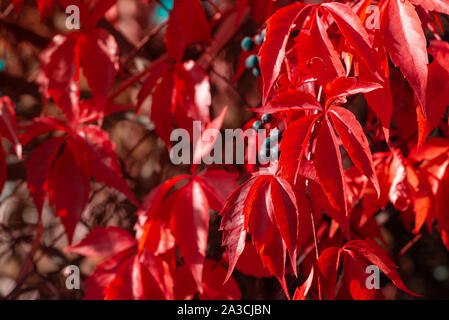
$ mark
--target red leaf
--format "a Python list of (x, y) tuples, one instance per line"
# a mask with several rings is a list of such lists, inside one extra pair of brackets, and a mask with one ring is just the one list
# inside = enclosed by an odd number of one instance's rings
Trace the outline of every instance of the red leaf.
[(209, 208), (206, 195), (198, 182), (193, 179), (191, 182), (178, 191), (178, 196), (176, 197), (173, 209), (174, 213), (174, 236), (179, 247), (181, 256), (184, 258), (185, 262), (190, 269), (200, 292), (202, 292), (202, 279), (203, 267), (206, 251), (209, 227)]
[(83, 67), (83, 74), (87, 77), (88, 84), (92, 91), (95, 101), (95, 106), (97, 110), (103, 111), (105, 107), (108, 92), (114, 83), (119, 67), (118, 46), (113, 36), (103, 29), (97, 28), (93, 30), (84, 32), (79, 40), (80, 56), (80, 60)]
[(65, 248), (65, 252), (77, 253), (84, 256), (93, 257), (107, 258), (126, 250), (136, 245), (134, 238), (126, 231), (119, 227), (115, 227), (101, 228), (97, 227), (78, 243), (69, 247)]
[(11, 2), (14, 6), (14, 9), (16, 13), (19, 13), (21, 8), (23, 4), (23, 1), (25, 0), (11, 0)]
[(394, 284), (400, 289), (409, 294), (415, 296), (419, 296), (408, 289), (401, 280), (397, 271), (395, 270), (398, 268), (389, 258), (383, 249), (379, 247), (376, 243), (371, 240), (353, 240), (353, 241), (346, 243), (343, 249), (346, 250), (351, 250), (359, 254), (365, 259), (371, 263), (379, 267), (379, 268), (387, 277), (391, 279)]
[(271, 274), (267, 268), (263, 264), (254, 245), (250, 241), (247, 242), (243, 251), (237, 263), (235, 268), (240, 272), (247, 275), (254, 277), (259, 278), (271, 277)]
[(30, 158), (26, 163), (27, 173), (27, 186), (40, 215), (41, 214), (48, 190), (47, 182), (50, 171), (53, 166), (54, 162), (65, 139), (63, 138), (51, 138), (43, 143), (35, 149), (34, 149)]
[(149, 75), (145, 79), (139, 92), (138, 97), (138, 110), (146, 98), (151, 94), (159, 79), (172, 68), (173, 65), (166, 59), (161, 59), (152, 63), (145, 71)]
[(227, 270), (219, 263), (210, 259), (206, 259), (204, 264), (203, 283), (203, 293), (199, 295), (199, 300), (237, 300), (241, 299), (241, 293), (238, 285), (234, 278), (232, 278), (224, 284), (223, 283), (226, 276)]
[(79, 107), (78, 102), (79, 98), (78, 87), (75, 81), (78, 76), (79, 60), (80, 50), (78, 44), (78, 33), (67, 35), (58, 35), (53, 38), (51, 43), (41, 54), (42, 71), (41, 86), (43, 86), (43, 91), (54, 99), (55, 103), (60, 107), (66, 116), (68, 121), (73, 124), (77, 123), (79, 116)]
[(319, 272), (320, 282), (319, 282), (322, 287), (325, 299), (331, 300), (335, 299), (336, 291), (336, 283), (339, 264), (340, 263), (341, 249), (334, 247), (330, 247), (323, 251), (317, 261)]
[(226, 201), (224, 208), (221, 210), (220, 214), (222, 218), (220, 229), (223, 233), (223, 237), (222, 246), (225, 246), (229, 257), (229, 262), (228, 273), (226, 277), (225, 282), (229, 279), (245, 246), (245, 242), (247, 231), (247, 225), (245, 225), (245, 215), (241, 213), (245, 208), (246, 201), (255, 201), (252, 197), (248, 199), (249, 193), (254, 183), (253, 179), (247, 181), (232, 193)]
[(288, 292), (285, 280), (285, 270), (286, 248), (279, 230), (276, 226), (275, 219), (270, 211), (269, 199), (267, 194), (269, 191), (269, 179), (259, 179), (263, 181), (257, 187), (257, 192), (253, 203), (250, 209), (251, 211), (249, 215), (249, 230), (251, 234), (253, 242), (260, 256), (263, 263), (278, 280), (283, 288), (286, 295), (288, 298)]
[(284, 133), (280, 146), (281, 155), (280, 156), (279, 165), (281, 169), (282, 176), (291, 182), (295, 180), (297, 173), (298, 162), (306, 157), (305, 150), (308, 145), (311, 132), (318, 118), (317, 116), (306, 116), (308, 117), (303, 117), (290, 124)]
[(114, 152), (115, 147), (114, 143), (110, 141), (108, 133), (100, 129), (97, 126), (89, 125), (79, 129), (78, 134), (69, 140), (69, 147), (72, 151), (78, 164), (83, 167), (85, 174), (93, 177), (99, 182), (103, 182), (108, 186), (116, 189), (126, 195), (137, 207), (138, 205), (137, 201), (132, 194), (126, 182), (123, 178), (120, 165), (117, 154)]
[(174, 2), (174, 6), (170, 13), (166, 34), (166, 43), (168, 55), (173, 59), (180, 61), (183, 57), (185, 49), (191, 44), (199, 42), (210, 43), (211, 39), (209, 25), (204, 12), (198, 0), (180, 0)]
[(346, 98), (351, 95), (362, 93), (367, 93), (382, 88), (382, 85), (378, 84), (378, 83), (359, 81), (355, 78), (340, 77), (336, 79), (327, 85), (325, 90), (326, 96), (326, 106), (330, 106), (332, 104), (340, 105), (346, 103)]
[(449, 3), (448, 3), (444, 0), (410, 0), (413, 4), (418, 5), (419, 5), (425, 9), (431, 11), (436, 11), (444, 14), (449, 15)]
[[(192, 60), (190, 60), (175, 66), (174, 79), (173, 106), (173, 110), (180, 109), (181, 112), (193, 120), (201, 121), (203, 126), (210, 122), (210, 118), (209, 111), (211, 103), (211, 99), (209, 78), (206, 72), (199, 64)], [(190, 130), (190, 128), (186, 128), (185, 129)]]
[(91, 1), (93, 4), (91, 11), (89, 15), (89, 23), (91, 28), (94, 28), (100, 19), (104, 17), (104, 16), (107, 12), (109, 10), (114, 6), (116, 5), (117, 1), (118, 0), (94, 0), (96, 1)]
[(90, 191), (90, 187), (88, 179), (83, 170), (76, 162), (73, 155), (68, 148), (65, 148), (61, 155), (57, 159), (49, 175), (49, 196), (50, 204), (55, 206), (56, 215), (60, 218), (65, 228), (69, 243), (71, 243), (74, 231), (84, 209), (87, 204)]
[(273, 1), (269, 0), (249, 0), (252, 2), (250, 3), (251, 13), (252, 19), (258, 24), (263, 24), (269, 16), (270, 16), (273, 4)]
[(17, 134), (17, 129), (16, 116), (13, 102), (11, 100), (9, 97), (3, 96), (5, 97), (0, 97), (0, 135), (8, 140), (12, 144), (19, 159), (22, 157), (22, 147)]
[(331, 3), (325, 3), (320, 6), (324, 7), (328, 11), (329, 11), (334, 19), (343, 35), (349, 44), (354, 48), (358, 56), (372, 73), (377, 74), (377, 70), (379, 66), (379, 62), (371, 45), (369, 40), (369, 36), (362, 24), (359, 17), (356, 14), (348, 5), (340, 3), (333, 2)]
[(349, 251), (344, 251), (343, 267), (344, 269), (344, 279), (347, 287), (353, 299), (358, 300), (373, 300), (375, 297), (375, 291), (370, 289), (366, 287), (366, 279), (369, 274), (365, 273), (367, 267), (367, 263), (360, 257), (351, 251), (347, 250)]
[(288, 247), (294, 273), (296, 274), (296, 250), (298, 238), (297, 232), (298, 220), (298, 208), (293, 190), (287, 181), (272, 175), (256, 175), (236, 190), (227, 200), (224, 208), (220, 213), (223, 217), (220, 230), (224, 231), (222, 245), (226, 247), (229, 258), (228, 279), (232, 272), (238, 259), (242, 253), (245, 245), (246, 231), (250, 232), (253, 243), (264, 265), (279, 281), (287, 297), (289, 297), (285, 279), (285, 271), (286, 251)]
[(173, 126), (174, 119), (173, 115), (171, 111), (172, 103), (172, 95), (174, 82), (173, 81), (173, 73), (168, 73), (162, 78), (161, 82), (157, 86), (153, 95), (152, 100), (151, 113), (150, 118), (152, 122), (154, 122), (156, 132), (161, 139), (165, 142), (167, 146), (171, 146), (170, 138)]
[(294, 110), (322, 110), (320, 103), (311, 95), (302, 91), (296, 90), (288, 90), (290, 91), (281, 92), (266, 104), (262, 107), (250, 110), (260, 113), (271, 113), (287, 111)]
[(203, 189), (207, 195), (209, 204), (213, 210), (220, 211), (223, 207), (226, 199), (231, 195), (233, 191), (237, 189), (238, 185), (237, 183), (238, 173), (234, 172), (230, 172), (223, 170), (212, 169), (208, 169), (199, 176), (198, 175), (197, 179), (201, 184)]
[[(214, 146), (217, 141), (217, 137), (219, 136), (221, 127), (223, 123), (226, 113), (229, 108), (225, 107), (220, 114), (220, 115), (207, 125), (205, 129), (203, 130), (202, 135), (195, 143), (194, 149), (193, 162), (195, 164), (200, 163), (203, 158), (210, 153)], [(221, 135), (220, 137), (219, 137), (221, 142)]]
[(422, 145), (425, 139), (434, 128), (438, 126), (440, 119), (444, 117), (445, 112), (449, 103), (449, 98), (447, 94), (449, 87), (449, 63), (447, 63), (449, 56), (449, 44), (443, 41), (432, 40), (429, 49), (429, 53), (434, 57), (434, 62), (430, 64), (428, 69), (427, 100), (427, 118), (424, 118), (420, 112), (418, 115), (419, 127), (419, 138), (418, 145)]
[(56, 118), (50, 117), (38, 117), (33, 119), (31, 123), (23, 127), (24, 133), (19, 136), (19, 138), (22, 144), (25, 145), (27, 144), (37, 137), (41, 135), (49, 133), (53, 131), (64, 131), (69, 132), (70, 130), (63, 121)]
[[(324, 64), (324, 68), (318, 71), (318, 79), (321, 84), (325, 84), (333, 80), (346, 74), (338, 54), (329, 38), (322, 20), (316, 11), (312, 27), (310, 33), (310, 39), (312, 46), (311, 58), (318, 57)], [(299, 46), (297, 50), (301, 50)]]
[(157, 221), (161, 220), (168, 224), (168, 213), (162, 210), (163, 206), (163, 202), (168, 198), (168, 195), (172, 188), (179, 182), (185, 179), (191, 179), (191, 176), (187, 175), (180, 175), (168, 180), (159, 186), (154, 189), (146, 196), (140, 209), (136, 214), (146, 222), (147, 219), (153, 219)]
[(152, 220), (140, 219), (143, 217), (139, 217), (139, 223), (135, 225), (136, 233), (136, 239), (138, 239), (138, 253), (140, 254), (144, 249), (148, 252), (157, 255), (163, 254), (175, 247), (175, 239), (172, 234), (170, 230), (160, 221), (156, 220)]
[(389, 192), (389, 199), (398, 210), (403, 211), (407, 209), (410, 205), (412, 200), (411, 193), (407, 178), (407, 161), (402, 155), (399, 150), (395, 150), (393, 155), (393, 159), (390, 166), (390, 176), (393, 177)]
[(371, 153), (368, 142), (361, 126), (352, 112), (346, 109), (339, 107), (332, 107), (329, 113), (336, 130), (340, 138), (352, 161), (359, 169), (373, 184), (379, 196), (380, 196), (380, 188), (374, 170)]
[(174, 300), (174, 284), (169, 265), (160, 257), (156, 256), (144, 250), (139, 257), (142, 275), (142, 279), (144, 288), (145, 299), (159, 300), (163, 299), (170, 300)]
[(348, 217), (348, 213), (346, 203), (346, 196), (344, 178), (344, 169), (343, 171), (340, 152), (336, 138), (327, 120), (322, 122), (322, 124), (318, 134), (315, 150), (314, 160), (318, 177), (325, 192), (332, 206), (341, 212), (346, 217)]
[(381, 25), (381, 29), (385, 47), (387, 49), (394, 64), (399, 67), (415, 92), (420, 102), (423, 113), (427, 118), (426, 94), (428, 74), (428, 58), (426, 46), (426, 40), (419, 17), (414, 8), (408, 0), (390, 0), (382, 18)]
[[(237, 283), (232, 276), (229, 281), (223, 284), (227, 271), (219, 262), (205, 258), (203, 276), (203, 292), (197, 296), (201, 300), (237, 300), (241, 299), (241, 293)], [(176, 299), (179, 300), (192, 299), (197, 291), (196, 285), (187, 267), (184, 265), (177, 268), (175, 272), (175, 285)]]
[(296, 202), (296, 197), (290, 184), (282, 178), (278, 177), (271, 181), (269, 189), (270, 193), (267, 198), (273, 203), (268, 209), (274, 213), (275, 222), (285, 243), (290, 256), (293, 272), (296, 276), (296, 248), (298, 240), (298, 208)]
[(314, 268), (312, 265), (309, 275), (302, 285), (297, 288), (294, 295), (293, 300), (305, 300), (310, 289), (311, 289), (314, 277)]
[(268, 95), (281, 69), (281, 66), (285, 55), (285, 51), (292, 27), (295, 22), (307, 6), (299, 2), (278, 10), (267, 22), (266, 38), (260, 50), (260, 67), (264, 83), (263, 92), (263, 106), (267, 101)]

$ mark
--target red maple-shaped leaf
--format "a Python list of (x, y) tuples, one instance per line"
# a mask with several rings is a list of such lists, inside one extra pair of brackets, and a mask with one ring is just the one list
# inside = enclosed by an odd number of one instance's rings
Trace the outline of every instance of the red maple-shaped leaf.
[(279, 74), (284, 57), (287, 44), (293, 25), (300, 15), (303, 10), (308, 7), (301, 3), (297, 3), (278, 10), (267, 22), (266, 39), (262, 46), (259, 54), (260, 58), (260, 66), (264, 82), (263, 97), (264, 105), (267, 100), (269, 92)]
[(138, 254), (135, 254), (136, 243), (133, 237), (123, 229), (116, 227), (96, 228), (77, 244), (65, 249), (65, 251), (91, 257), (99, 257), (105, 259), (90, 276), (86, 282), (87, 288), (85, 299), (126, 300), (133, 299), (137, 300), (154, 299), (174, 299), (173, 282), (169, 265), (163, 258), (145, 250)]
[(85, 3), (80, 4), (82, 21), (86, 24), (83, 30), (66, 35), (56, 35), (50, 44), (41, 54), (41, 73), (39, 79), (39, 83), (45, 99), (52, 98), (62, 110), (74, 129), (80, 122), (79, 87), (79, 75), (81, 66), (89, 86), (92, 91), (95, 109), (102, 117), (108, 99), (107, 95), (114, 82), (119, 68), (118, 55), (118, 46), (113, 36), (103, 29), (95, 28), (96, 21), (102, 13), (114, 3), (114, 1), (94, 1), (93, 7), (86, 7)]
[[(141, 241), (147, 242), (142, 246), (148, 246), (152, 238), (151, 229), (144, 225), (158, 223), (164, 228), (169, 228), (180, 253), (191, 272), (199, 291), (202, 292), (202, 281), (203, 269), (209, 230), (209, 210), (221, 210), (225, 197), (210, 184), (207, 171), (193, 176), (184, 175), (170, 179), (152, 191), (144, 200), (143, 206), (137, 213), (144, 231), (141, 235)], [(230, 183), (235, 183), (235, 175), (221, 170), (221, 179)]]
[(419, 17), (410, 1), (394, 0), (389, 0), (381, 21), (381, 29), (384, 45), (390, 55), (391, 59), (396, 66), (399, 66), (402, 72), (407, 79), (414, 91), (421, 105), (423, 114), (427, 117), (426, 95), (428, 74), (428, 59), (426, 45), (426, 40)]
[[(228, 282), (224, 283), (227, 271), (225, 267), (219, 262), (209, 259), (205, 259), (202, 280), (203, 293), (198, 294), (198, 298), (201, 300), (239, 300), (241, 297), (241, 293), (238, 285), (235, 279), (231, 277)], [(197, 286), (187, 267), (184, 264), (176, 269), (174, 278), (175, 280), (175, 296), (177, 300), (192, 299), (197, 292)]]
[(111, 257), (117, 253), (134, 247), (136, 243), (135, 239), (127, 232), (123, 229), (118, 227), (113, 227), (103, 228), (97, 227), (78, 243), (64, 250), (66, 252), (70, 252), (79, 254), (84, 256), (106, 258)]
[(369, 264), (376, 266), (399, 288), (410, 295), (418, 296), (407, 288), (401, 280), (397, 271), (397, 267), (390, 259), (384, 250), (371, 240), (354, 240), (347, 243), (341, 248), (332, 247), (328, 248), (322, 252), (317, 262), (321, 277), (321, 282), (324, 295), (326, 299), (334, 299), (336, 295), (336, 281), (340, 264), (343, 263), (343, 269), (345, 285), (353, 299), (373, 299), (377, 291), (366, 286), (367, 279), (371, 272), (367, 273), (366, 271)]
[(307, 278), (302, 285), (297, 288), (294, 295), (293, 300), (305, 300), (312, 286), (315, 272), (313, 265), (310, 270), (310, 272)]
[(426, 103), (427, 107), (427, 117), (422, 116), (421, 108), (417, 109), (418, 115), (419, 140), (417, 144), (422, 145), (424, 141), (432, 130), (436, 128), (443, 117), (449, 103), (449, 99), (447, 94), (445, 94), (449, 88), (448, 80), (449, 78), (449, 63), (447, 62), (449, 57), (449, 44), (443, 41), (431, 40), (428, 52), (433, 56), (434, 60), (429, 66), (427, 89), (427, 99)]
[[(329, 84), (325, 90), (326, 98), (326, 107), (316, 110), (309, 108), (303, 108), (308, 112), (313, 112), (314, 114), (301, 117), (288, 126), (280, 146), (281, 154), (279, 162), (283, 176), (291, 182), (295, 183), (301, 170), (301, 164), (309, 157), (313, 157), (316, 175), (332, 206), (341, 214), (340, 221), (347, 221), (342, 228), (348, 230), (349, 216), (347, 205), (347, 193), (341, 156), (339, 148), (341, 141), (351, 159), (361, 172), (368, 177), (379, 193), (377, 178), (374, 172), (370, 148), (361, 126), (351, 112), (337, 105), (346, 101), (346, 97), (354, 93), (369, 92), (381, 87), (375, 83), (365, 83), (352, 79), (338, 78)], [(294, 103), (292, 110), (296, 109)], [(285, 105), (284, 110), (288, 110)]]
[[(70, 243), (75, 229), (75, 228), (87, 203), (90, 192), (90, 184), (87, 177), (84, 173), (82, 168), (76, 162), (70, 149), (65, 148), (50, 172), (48, 179), (48, 191), (50, 204), (54, 205), (56, 215), (60, 217), (66, 231)], [(71, 182), (67, 187), (67, 181)]]
[(166, 43), (168, 55), (173, 59), (178, 61), (182, 60), (184, 54), (184, 50), (191, 44), (203, 42), (204, 43), (210, 43), (211, 39), (209, 25), (204, 12), (199, 1), (197, 0), (180, 0), (174, 2), (174, 6), (170, 13), (166, 35)]
[(325, 3), (321, 6), (326, 9), (332, 16), (341, 32), (350, 46), (354, 49), (357, 54), (357, 57), (361, 59), (365, 65), (373, 74), (377, 74), (379, 66), (379, 61), (375, 51), (373, 49), (367, 32), (361, 23), (360, 19), (350, 6), (340, 3), (333, 2), (331, 3)]
[[(48, 192), (51, 205), (55, 205), (56, 215), (60, 217), (64, 225), (70, 243), (76, 226), (87, 203), (90, 190), (89, 178), (93, 177), (97, 180), (124, 193), (137, 207), (138, 205), (123, 177), (118, 158), (114, 150), (115, 146), (110, 140), (106, 132), (93, 125), (82, 126), (75, 132), (63, 122), (57, 119), (49, 117), (41, 117), (33, 120), (31, 124), (25, 126), (25, 133), (19, 137), (25, 145), (42, 134), (58, 131), (66, 132), (64, 136), (57, 138), (51, 138), (34, 150), (26, 165), (28, 170), (27, 184), (37, 208), (41, 212), (45, 201), (45, 197)], [(75, 181), (68, 186), (74, 188), (67, 193), (67, 181)]]
[(410, 2), (416, 5), (418, 5), (429, 11), (434, 11), (442, 13), (449, 15), (449, 3), (446, 2), (448, 1), (442, 0), (411, 0)]
[(155, 63), (153, 67), (147, 69), (148, 75), (139, 94), (139, 106), (152, 92), (155, 87), (152, 97), (152, 102), (150, 114), (150, 120), (154, 123), (156, 132), (166, 144), (170, 148), (172, 144), (170, 138), (175, 122), (178, 128), (182, 128), (189, 132), (191, 137), (193, 137), (193, 121), (199, 121), (200, 126), (203, 130), (210, 121), (210, 114), (211, 98), (209, 78), (203, 67), (193, 60), (178, 63), (173, 65), (164, 59)]
[(298, 210), (294, 193), (290, 184), (283, 178), (273, 175), (256, 175), (241, 186), (227, 199), (224, 207), (220, 213), (223, 217), (220, 229), (223, 233), (223, 241), (222, 245), (226, 247), (229, 258), (229, 265), (227, 279), (230, 277), (245, 246), (246, 233), (249, 233), (263, 263), (273, 275), (278, 278), (287, 296), (288, 296), (285, 280), (285, 272), (286, 250), (288, 250), (294, 273), (296, 274), (296, 245), (298, 237)]

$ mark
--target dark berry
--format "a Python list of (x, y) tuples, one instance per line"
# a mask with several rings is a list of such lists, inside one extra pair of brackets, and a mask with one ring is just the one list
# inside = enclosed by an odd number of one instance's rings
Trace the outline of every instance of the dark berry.
[(263, 144), (263, 147), (266, 149), (270, 149), (271, 143), (271, 138), (269, 137), (267, 138), (266, 138)]
[(257, 121), (254, 122), (252, 126), (253, 129), (257, 131), (258, 130), (260, 130), (263, 126), (262, 122), (257, 120)]
[(255, 44), (253, 40), (249, 37), (245, 37), (241, 42), (241, 46), (244, 51), (250, 51), (254, 49), (255, 48)]
[(266, 29), (263, 29), (260, 34), (262, 38), (262, 42), (265, 38), (266, 34)]
[(257, 66), (258, 66), (258, 59), (256, 55), (250, 55), (245, 61), (246, 68), (249, 69), (253, 68)]
[(263, 114), (261, 118), (262, 122), (266, 124), (267, 123), (271, 122), (273, 119), (273, 118), (272, 114), (268, 113), (264, 114)]
[(260, 46), (261, 45), (262, 45), (264, 39), (263, 38), (261, 35), (256, 35), (254, 39), (256, 44)]
[(256, 77), (257, 77), (261, 76), (261, 72), (259, 67), (254, 67), (252, 70), (253, 75)]

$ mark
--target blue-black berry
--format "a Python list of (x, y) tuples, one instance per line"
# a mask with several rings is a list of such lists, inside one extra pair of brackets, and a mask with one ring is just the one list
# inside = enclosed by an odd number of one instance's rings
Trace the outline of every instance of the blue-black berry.
[(260, 46), (261, 45), (262, 45), (264, 38), (260, 35), (256, 35), (254, 39), (256, 44)]
[(264, 124), (269, 123), (273, 120), (273, 118), (272, 114), (268, 113), (264, 114), (263, 114), (261, 118), (261, 120)]
[(241, 42), (241, 46), (244, 51), (250, 51), (254, 49), (255, 48), (255, 44), (253, 40), (249, 37), (245, 37)]
[(246, 68), (249, 69), (253, 68), (258, 66), (258, 59), (256, 55), (250, 55), (245, 61)]
[(257, 121), (254, 122), (252, 126), (253, 129), (257, 131), (258, 130), (260, 130), (263, 126), (262, 122), (257, 120)]
[(252, 70), (253, 75), (256, 77), (257, 77), (261, 76), (261, 72), (259, 67), (254, 67)]
[(271, 145), (271, 138), (269, 137), (267, 137), (264, 142), (263, 145), (264, 148), (266, 149), (270, 149)]

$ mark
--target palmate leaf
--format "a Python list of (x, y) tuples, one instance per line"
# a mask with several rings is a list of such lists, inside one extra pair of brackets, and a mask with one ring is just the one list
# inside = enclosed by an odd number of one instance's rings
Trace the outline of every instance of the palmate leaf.
[(229, 279), (246, 244), (245, 240), (247, 233), (251, 234), (256, 249), (264, 265), (279, 281), (288, 297), (285, 279), (285, 272), (286, 250), (288, 250), (294, 274), (296, 274), (296, 244), (298, 240), (298, 209), (294, 192), (289, 182), (280, 177), (273, 175), (256, 175), (241, 186), (229, 196), (220, 214), (223, 218), (220, 229), (224, 232), (222, 245), (226, 247), (229, 258), (229, 265), (227, 279)]
[(342, 248), (330, 247), (322, 252), (317, 262), (322, 279), (322, 286), (324, 293), (326, 299), (335, 299), (336, 282), (340, 263), (343, 263), (343, 270), (346, 286), (353, 299), (373, 299), (375, 296), (375, 290), (368, 289), (365, 284), (367, 276), (365, 272), (367, 265), (370, 264), (377, 266), (398, 288), (411, 295), (416, 296), (418, 295), (408, 289), (401, 280), (397, 271), (397, 267), (390, 259), (384, 250), (371, 240), (354, 240), (346, 243)]
[(421, 26), (421, 21), (412, 4), (407, 0), (389, 0), (381, 21), (381, 30), (383, 39), (383, 43), (388, 52), (394, 64), (399, 67), (413, 89), (420, 103), (423, 114), (427, 116), (426, 94), (428, 73), (428, 59), (425, 34)]

